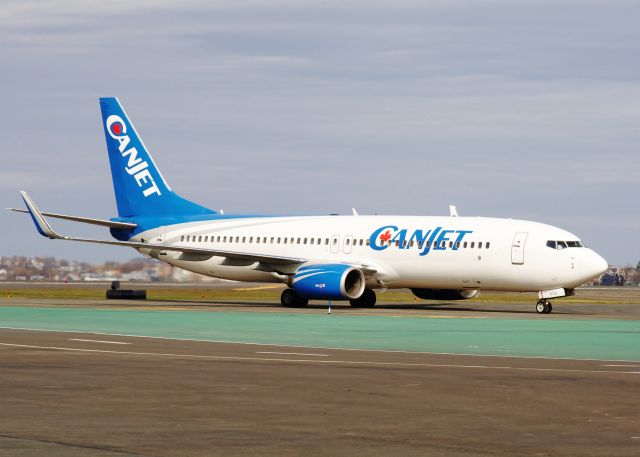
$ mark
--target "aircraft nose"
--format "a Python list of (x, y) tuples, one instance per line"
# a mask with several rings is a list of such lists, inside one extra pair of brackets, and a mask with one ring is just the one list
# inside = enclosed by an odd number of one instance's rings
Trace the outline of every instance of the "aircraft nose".
[(598, 276), (606, 272), (609, 268), (608, 263), (605, 259), (595, 252), (592, 252), (591, 260), (590, 262), (590, 266), (593, 272), (593, 277)]

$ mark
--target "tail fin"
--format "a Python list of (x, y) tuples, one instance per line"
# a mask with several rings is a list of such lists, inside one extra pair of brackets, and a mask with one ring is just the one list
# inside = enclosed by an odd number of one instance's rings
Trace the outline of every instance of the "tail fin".
[(174, 193), (165, 180), (123, 109), (117, 98), (100, 98), (100, 104), (118, 212), (120, 217), (216, 214), (211, 210), (185, 199)]

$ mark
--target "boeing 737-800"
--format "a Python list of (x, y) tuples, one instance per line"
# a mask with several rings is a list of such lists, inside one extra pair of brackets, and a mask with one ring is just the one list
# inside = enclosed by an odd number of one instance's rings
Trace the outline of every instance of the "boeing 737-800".
[[(546, 224), (520, 220), (476, 217), (456, 217), (364, 215), (293, 216), (263, 216), (222, 214), (180, 197), (170, 188), (116, 97), (101, 98), (100, 105), (119, 217), (108, 220), (41, 212), (26, 192), (20, 192), (27, 208), (14, 210), (30, 214), (40, 234), (50, 238), (129, 247), (174, 266), (213, 277), (242, 281), (283, 283), (287, 285), (281, 296), (282, 306), (305, 307), (309, 299), (330, 300), (347, 300), (355, 307), (373, 307), (376, 300), (375, 289), (408, 288), (421, 299), (456, 300), (473, 298), (480, 290), (538, 292), (537, 313), (549, 313), (553, 309), (549, 299), (573, 294), (575, 288), (606, 271), (607, 262), (572, 233)], [(53, 231), (45, 216), (109, 227), (114, 240), (100, 240), (63, 236)]]

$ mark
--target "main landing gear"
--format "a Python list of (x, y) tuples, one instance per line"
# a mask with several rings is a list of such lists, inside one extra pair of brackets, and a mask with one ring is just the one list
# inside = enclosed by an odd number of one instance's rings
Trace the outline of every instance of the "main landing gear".
[(355, 308), (371, 308), (375, 306), (376, 300), (376, 296), (375, 292), (371, 289), (366, 288), (363, 293), (359, 298), (349, 300), (351, 306)]
[(552, 312), (552, 303), (545, 299), (542, 299), (538, 301), (536, 305), (536, 309), (537, 313), (542, 314), (548, 314)]
[(308, 305), (308, 299), (304, 298), (299, 295), (292, 289), (288, 288), (283, 291), (281, 295), (281, 304), (285, 307), (290, 307), (299, 308), (304, 307)]

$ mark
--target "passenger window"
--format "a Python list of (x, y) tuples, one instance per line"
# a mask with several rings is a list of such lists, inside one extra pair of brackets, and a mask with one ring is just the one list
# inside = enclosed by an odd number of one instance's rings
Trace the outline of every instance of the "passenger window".
[(464, 242), (463, 243), (463, 248), (467, 248), (468, 244), (466, 241)]
[(449, 248), (452, 248), (453, 246), (453, 242), (451, 241), (449, 241)]
[(275, 240), (275, 238), (273, 237), (271, 237), (270, 240), (271, 243), (273, 244)]
[(483, 242), (479, 242), (478, 244), (478, 248), (481, 249), (483, 244)]
[(350, 240), (348, 237), (345, 241), (345, 245), (350, 245)]
[(446, 243), (447, 242), (443, 241), (441, 243), (441, 248), (445, 248), (446, 247)]
[(366, 246), (370, 246), (370, 239), (366, 239)]
[(297, 238), (297, 240), (296, 244), (300, 244), (301, 240), (301, 238)]
[(184, 235), (182, 236), (181, 237), (180, 241), (183, 242), (184, 240)]
[(415, 241), (412, 240), (410, 243), (410, 247), (414, 247)]
[(460, 242), (456, 242), (455, 246), (457, 250), (458, 249), (460, 248)]
[(281, 242), (281, 237), (278, 237), (277, 240), (277, 244), (280, 244)]
[(407, 242), (408, 241), (404, 240), (402, 242), (402, 247), (405, 248), (407, 247)]
[(249, 237), (249, 243), (253, 243), (253, 237)]
[(223, 242), (226, 242), (227, 241), (227, 237), (225, 235), (223, 238)]
[(208, 238), (210, 237), (206, 236), (205, 235), (204, 241), (205, 243), (208, 242)]
[(418, 248), (421, 249), (422, 249), (423, 245), (423, 241), (419, 241), (418, 244)]
[(472, 248), (472, 250), (475, 246), (475, 242), (471, 242), (470, 244), (470, 248)]
[(487, 242), (486, 245), (486, 249), (489, 249), (490, 245), (490, 242)]
[(395, 241), (395, 246), (398, 247), (399, 247), (399, 240)]
[(256, 237), (256, 243), (258, 243), (259, 245), (260, 241), (260, 237)]
[(430, 240), (429, 242), (428, 240), (426, 243), (426, 248), (430, 248), (431, 244)]
[(325, 245), (328, 245), (329, 243), (329, 238), (326, 238), (325, 241)]

